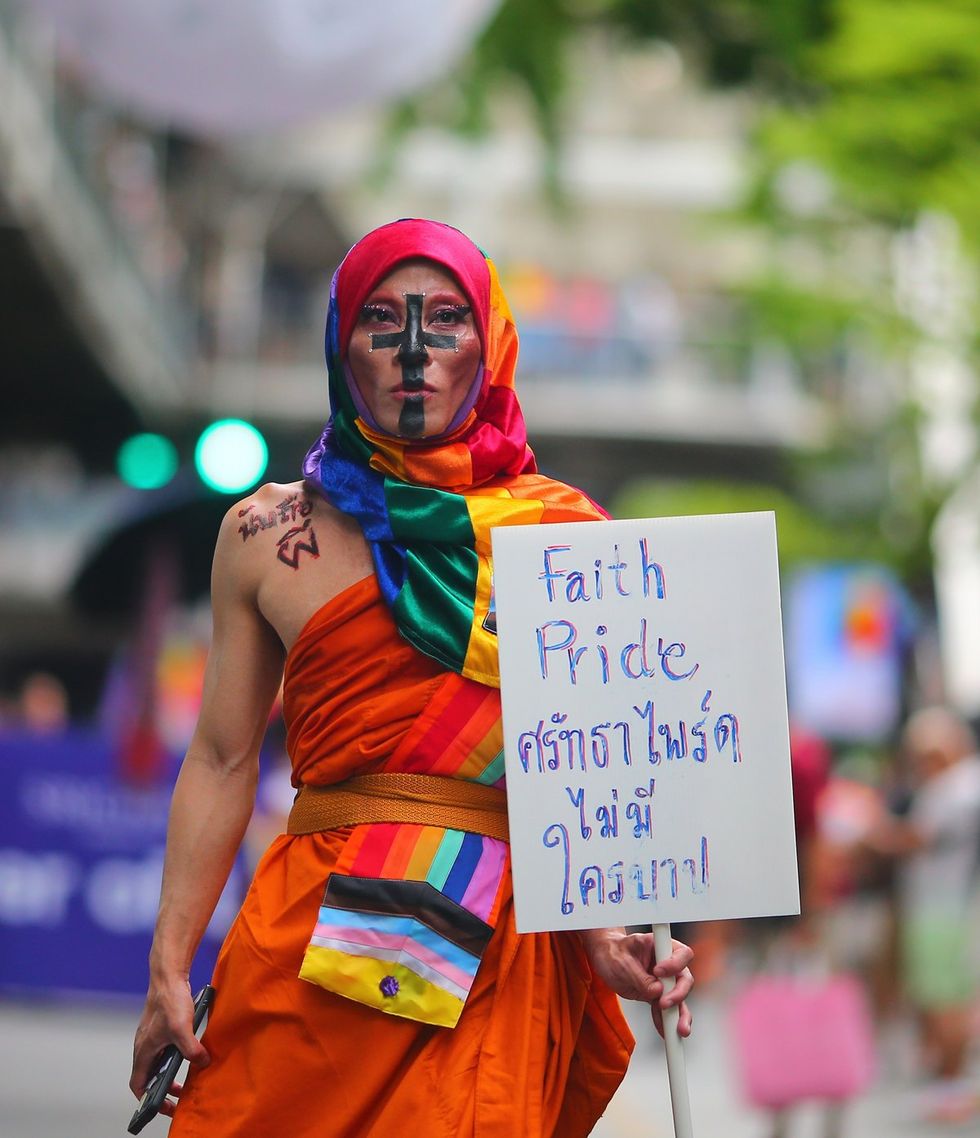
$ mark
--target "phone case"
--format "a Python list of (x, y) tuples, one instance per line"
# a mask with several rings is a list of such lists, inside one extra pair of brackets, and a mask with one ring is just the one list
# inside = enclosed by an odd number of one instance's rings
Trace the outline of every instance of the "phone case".
[[(159, 1066), (147, 1085), (137, 1108), (128, 1125), (128, 1133), (137, 1135), (144, 1127), (159, 1111), (172, 1085), (184, 1058), (175, 1044), (170, 1044), (161, 1054)], [(196, 1034), (214, 997), (214, 989), (208, 984), (195, 996), (194, 1007), (193, 1027)]]

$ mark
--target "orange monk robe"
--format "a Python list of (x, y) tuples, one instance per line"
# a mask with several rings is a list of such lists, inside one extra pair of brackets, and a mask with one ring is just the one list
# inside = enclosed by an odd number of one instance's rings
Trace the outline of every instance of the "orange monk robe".
[[(457, 1027), (433, 1027), (378, 1012), (297, 978), (327, 881), (350, 830), (318, 834), (278, 837), (262, 859), (241, 911), (229, 933), (215, 969), (216, 1001), (204, 1038), (212, 1063), (190, 1074), (170, 1132), (172, 1138), (400, 1138), (417, 1133), (429, 1138), (577, 1138), (588, 1134), (625, 1073), (633, 1043), (614, 994), (594, 977), (577, 934), (516, 934), (508, 871), (500, 917)], [(372, 576), (346, 590), (312, 617), (287, 658), (283, 700), (295, 783), (324, 784), (380, 769), (445, 676), (439, 665), (400, 640)]]

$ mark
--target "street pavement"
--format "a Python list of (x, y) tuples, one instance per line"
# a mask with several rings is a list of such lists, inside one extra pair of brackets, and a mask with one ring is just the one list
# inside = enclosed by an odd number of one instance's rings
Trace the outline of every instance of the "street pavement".
[[(0, 1001), (0, 1138), (122, 1138), (135, 1103), (127, 1089), (132, 1031), (139, 1011), (135, 1005), (98, 1006)], [(696, 1138), (769, 1138), (765, 1117), (741, 1103), (732, 1075), (724, 999), (714, 988), (694, 998), (695, 1034), (684, 1046)], [(913, 1048), (906, 1030), (899, 1029), (884, 1042), (877, 1084), (847, 1110), (841, 1138), (937, 1138), (980, 1134), (980, 1117), (959, 1126), (928, 1124), (918, 1120), (915, 1089), (907, 1076), (913, 1065)], [(630, 1013), (639, 1041), (629, 1075), (594, 1132), (594, 1138), (673, 1138), (664, 1049), (641, 1008), (637, 1007)], [(807, 1107), (795, 1117), (787, 1138), (824, 1138), (819, 1109)], [(167, 1122), (155, 1119), (143, 1132), (146, 1138), (165, 1138)], [(407, 1119), (406, 1134), (413, 1132)]]

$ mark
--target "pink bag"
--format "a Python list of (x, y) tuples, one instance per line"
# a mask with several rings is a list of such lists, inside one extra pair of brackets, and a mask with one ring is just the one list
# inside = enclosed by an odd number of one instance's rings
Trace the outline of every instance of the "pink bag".
[(807, 1099), (844, 1100), (867, 1088), (874, 1074), (874, 1044), (872, 1023), (862, 988), (854, 977), (840, 974), (831, 976), (793, 975), (761, 975), (750, 981), (732, 1004), (732, 1023), (736, 1052), (736, 1068), (747, 1100), (758, 1107), (781, 1108)]

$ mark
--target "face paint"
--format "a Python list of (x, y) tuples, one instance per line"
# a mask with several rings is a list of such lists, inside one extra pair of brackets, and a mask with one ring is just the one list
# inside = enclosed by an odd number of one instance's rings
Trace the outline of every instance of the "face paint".
[[(397, 333), (371, 334), (371, 351), (377, 348), (397, 347), (396, 357), (402, 366), (403, 385), (406, 391), (421, 391), (424, 384), (424, 364), (428, 357), (427, 347), (457, 350), (457, 336), (428, 333), (422, 329), (422, 310), (424, 294), (406, 294), (406, 327)], [(413, 397), (409, 395), (405, 398), (399, 420), (399, 432), (409, 437), (417, 437), (424, 432), (424, 401), (421, 395)]]
[(436, 437), (456, 428), (465, 418), (482, 388), (481, 343), (470, 303), (454, 277), (444, 269), (423, 259), (402, 264), (376, 284), (363, 303), (348, 344), (345, 366), (349, 388), (360, 417), (372, 430), (412, 440)]
[(405, 397), (399, 417), (398, 430), (400, 435), (407, 438), (418, 438), (424, 434), (425, 426), (425, 418), (424, 397), (420, 395), (410, 395)]

